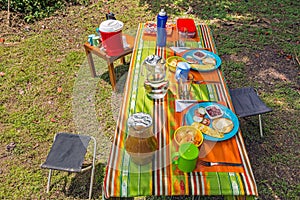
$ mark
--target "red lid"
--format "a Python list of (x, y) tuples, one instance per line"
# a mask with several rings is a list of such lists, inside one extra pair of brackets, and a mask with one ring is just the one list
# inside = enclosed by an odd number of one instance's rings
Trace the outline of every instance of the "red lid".
[(196, 27), (193, 19), (185, 18), (181, 18), (183, 19), (177, 19), (177, 27), (179, 32), (184, 32), (186, 31), (190, 33), (192, 32), (196, 32)]

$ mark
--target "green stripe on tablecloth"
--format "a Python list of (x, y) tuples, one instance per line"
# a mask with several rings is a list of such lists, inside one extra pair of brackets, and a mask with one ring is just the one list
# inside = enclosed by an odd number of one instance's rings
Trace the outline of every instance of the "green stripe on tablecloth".
[(196, 41), (191, 41), (187, 40), (185, 43), (186, 48), (187, 47), (196, 48), (200, 48), (198, 44), (199, 43), (194, 42)]
[(207, 88), (209, 93), (209, 97), (210, 101), (217, 101), (218, 99), (218, 95), (217, 94), (215, 85), (209, 84), (208, 83)]
[(191, 91), (193, 96), (192, 97), (193, 99), (197, 99), (202, 100), (203, 98), (201, 94), (201, 89), (198, 84), (192, 84), (191, 88), (193, 88), (191, 90), (193, 91)]
[[(175, 105), (174, 107), (175, 103), (174, 104), (175, 100), (175, 97), (173, 93), (172, 93), (170, 89), (169, 89), (167, 93), (167, 97), (169, 108), (168, 106), (168, 110), (171, 116), (172, 115), (175, 113)], [(176, 121), (173, 117), (169, 120), (168, 121), (170, 125), (170, 130), (169, 134), (171, 138), (173, 137), (173, 133), (175, 132)], [(172, 105), (174, 106), (169, 106)]]
[(144, 48), (143, 50), (143, 53), (141, 62), (143, 62), (147, 56), (148, 57), (150, 55), (151, 55), (155, 54), (156, 44), (156, 42), (154, 41), (147, 40), (149, 41), (144, 41), (145, 44), (143, 45), (148, 48)]
[(196, 96), (194, 97), (193, 98), (205, 101), (209, 101), (210, 100), (208, 91), (207, 86), (206, 84), (192, 84), (192, 93)]
[(232, 193), (235, 195), (241, 195), (241, 187), (240, 187), (236, 173), (228, 173), (228, 178), (230, 179), (231, 183)]
[[(235, 197), (238, 197), (239, 195), (243, 196), (245, 191), (241, 191), (241, 186), (242, 182), (239, 181), (239, 176), (237, 173), (217, 172), (207, 172), (205, 173), (206, 179), (206, 183), (208, 190), (208, 195), (224, 195), (225, 199), (239, 199)], [(239, 191), (233, 191), (232, 188), (236, 183)], [(247, 196), (246, 199), (255, 199), (255, 197), (253, 196)], [(244, 195), (243, 198), (241, 199), (245, 199)]]
[(224, 196), (224, 200), (255, 200), (258, 199), (254, 196)]
[[(144, 82), (146, 78), (147, 73), (143, 66), (143, 62), (149, 55), (153, 55), (155, 52), (155, 47), (156, 43), (153, 41), (144, 41), (144, 45), (139, 46), (141, 53), (139, 56), (138, 62), (136, 64), (141, 70), (138, 71), (141, 72), (137, 74), (138, 76), (138, 87), (134, 89), (138, 90), (136, 91), (132, 91), (133, 93), (137, 92), (137, 97), (136, 108), (135, 112), (144, 112), (149, 114), (153, 117), (153, 111), (152, 106), (153, 102), (152, 99), (148, 98), (144, 88)], [(147, 49), (142, 47), (147, 46)]]
[(206, 177), (206, 183), (207, 191), (208, 195), (221, 195), (221, 191), (219, 183), (219, 179), (217, 173), (218, 172), (206, 172), (204, 173)]
[(192, 84), (192, 97), (193, 99), (197, 99), (205, 101), (219, 101), (220, 99), (217, 88), (215, 84)]
[(144, 165), (136, 165), (135, 163), (131, 162), (130, 163), (130, 171), (128, 179), (129, 183), (128, 184), (128, 194), (130, 194), (130, 196), (151, 195), (151, 185), (153, 184), (148, 184), (152, 182), (152, 178), (151, 174), (152, 170), (151, 165), (152, 167), (152, 163), (151, 163)]
[(195, 26), (197, 27), (198, 37), (199, 35), (200, 41), (198, 43), (198, 47), (201, 48), (205, 47), (204, 46), (204, 43), (202, 34), (201, 33), (201, 29), (200, 25)]
[(217, 173), (219, 178), (219, 182), (222, 195), (233, 195), (233, 192), (230, 178), (228, 177), (228, 173), (222, 172), (218, 172), (220, 173)]

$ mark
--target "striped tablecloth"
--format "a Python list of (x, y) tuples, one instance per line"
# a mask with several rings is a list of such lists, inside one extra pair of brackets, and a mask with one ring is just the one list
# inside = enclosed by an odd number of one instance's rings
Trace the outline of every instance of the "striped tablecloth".
[[(171, 161), (171, 154), (178, 148), (173, 139), (174, 132), (182, 123), (183, 114), (175, 111), (176, 87), (173, 73), (168, 73), (170, 84), (168, 92), (163, 100), (153, 100), (147, 97), (143, 86), (145, 78), (142, 71), (142, 62), (149, 55), (156, 54), (166, 58), (175, 54), (168, 47), (177, 45), (178, 39), (176, 29), (168, 38), (167, 47), (161, 48), (156, 47), (155, 37), (144, 34), (144, 24), (140, 24), (136, 35), (135, 46), (132, 56), (124, 94), (123, 100), (118, 119), (103, 186), (104, 198), (117, 197), (158, 196), (185, 196), (187, 200), (188, 197), (203, 196), (221, 196), (233, 198), (253, 198), (258, 195), (257, 188), (240, 130), (233, 138), (220, 142), (205, 141), (200, 148), (200, 154), (198, 158), (209, 161), (217, 161), (242, 163), (244, 167), (228, 167), (224, 166), (204, 167), (198, 164), (194, 171), (190, 173), (182, 173)], [(149, 164), (141, 166), (132, 162), (129, 155), (124, 149), (124, 144), (128, 133), (127, 120), (130, 115), (138, 112), (142, 112), (150, 114), (153, 118), (153, 131), (158, 140), (159, 149), (155, 154), (153, 161)], [(205, 81), (200, 84), (192, 84), (192, 98), (204, 101), (213, 101), (233, 109), (227, 87), (226, 87), (222, 71), (219, 69), (210, 72), (198, 73), (194, 73), (194, 78), (198, 81)], [(197, 33), (196, 38), (186, 41), (186, 46), (197, 48), (209, 48), (212, 52), (216, 53), (216, 49), (209, 26), (202, 24), (197, 26)]]

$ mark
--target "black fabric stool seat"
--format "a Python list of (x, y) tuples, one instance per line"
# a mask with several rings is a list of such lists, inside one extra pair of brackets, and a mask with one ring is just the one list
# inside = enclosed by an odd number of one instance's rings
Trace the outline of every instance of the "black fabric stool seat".
[(250, 116), (259, 115), (260, 130), (261, 136), (263, 136), (262, 127), (261, 114), (267, 113), (272, 111), (272, 109), (266, 106), (266, 105), (259, 97), (256, 91), (251, 87), (246, 87), (242, 88), (230, 89), (230, 93), (235, 112), (239, 117), (246, 117)]
[[(41, 168), (45, 168), (50, 169), (48, 178), (47, 191), (48, 193), (49, 191), (52, 170), (57, 170), (71, 172), (81, 172), (86, 170), (92, 168), (91, 176), (90, 189), (89, 198), (91, 198), (93, 181), (94, 172), (95, 164), (96, 144), (96, 140), (92, 136), (88, 136), (76, 134), (66, 133), (56, 133), (53, 144), (47, 157), (45, 162), (41, 166)], [(93, 160), (92, 165), (88, 167), (83, 169), (82, 166), (87, 150), (87, 148), (91, 139), (93, 139), (94, 143), (94, 147)]]
[(73, 172), (80, 172), (81, 170), (85, 155), (87, 151), (87, 147), (91, 138), (87, 136), (80, 135), (76, 134), (60, 133), (56, 135), (56, 136), (53, 144), (45, 162), (41, 167), (44, 168), (59, 170)]

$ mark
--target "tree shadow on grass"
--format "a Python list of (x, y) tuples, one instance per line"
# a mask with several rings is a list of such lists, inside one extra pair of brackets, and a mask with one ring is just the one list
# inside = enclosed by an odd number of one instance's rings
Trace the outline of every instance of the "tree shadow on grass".
[[(91, 173), (91, 169), (81, 173), (76, 173), (76, 174), (72, 179), (69, 188), (65, 192), (67, 197), (72, 197), (80, 199), (88, 199), (89, 194), (90, 182)], [(100, 163), (95, 166), (94, 180), (93, 184), (92, 199), (101, 199), (102, 193), (102, 184), (104, 179), (105, 171), (105, 165), (101, 163)]]

